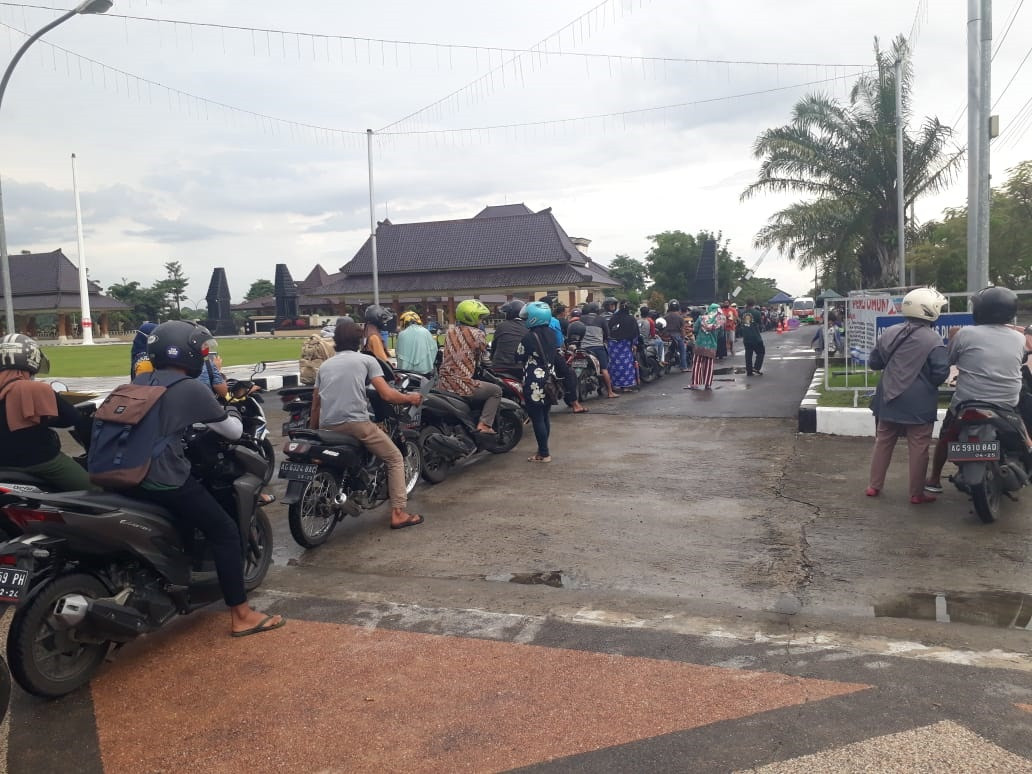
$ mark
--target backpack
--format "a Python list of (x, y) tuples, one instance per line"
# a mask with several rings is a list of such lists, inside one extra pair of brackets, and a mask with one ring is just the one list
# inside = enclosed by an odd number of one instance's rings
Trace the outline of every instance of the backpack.
[(322, 364), (334, 354), (332, 342), (317, 335), (312, 335), (303, 343), (299, 361), (300, 381), (304, 384), (314, 384), (315, 376)]
[(128, 489), (141, 484), (147, 476), (152, 460), (162, 452), (174, 438), (161, 434), (161, 412), (156, 408), (167, 390), (190, 377), (183, 377), (167, 387), (154, 384), (125, 384), (113, 390), (101, 404), (95, 414), (87, 460), (87, 467), (91, 483), (109, 489)]

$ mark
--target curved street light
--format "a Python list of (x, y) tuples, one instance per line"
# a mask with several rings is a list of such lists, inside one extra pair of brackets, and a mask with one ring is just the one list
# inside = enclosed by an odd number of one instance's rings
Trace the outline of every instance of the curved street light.
[[(28, 48), (43, 35), (78, 14), (103, 14), (113, 6), (113, 0), (85, 0), (77, 6), (46, 25), (28, 38), (15, 54), (8, 65), (0, 82), (0, 106), (2, 106), (3, 97), (14, 69)], [(8, 334), (16, 332), (15, 325), (9, 259), (3, 210), (2, 188), (0, 188), (0, 274), (3, 284), (3, 295), (5, 308), (6, 330)]]

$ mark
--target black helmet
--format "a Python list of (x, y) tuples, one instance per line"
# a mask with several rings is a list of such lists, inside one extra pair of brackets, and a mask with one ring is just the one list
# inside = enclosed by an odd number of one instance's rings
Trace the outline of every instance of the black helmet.
[(10, 334), (3, 336), (0, 340), (0, 370), (14, 370), (25, 371), (33, 375), (40, 373), (45, 374), (49, 372), (50, 364), (48, 358), (44, 355), (36, 341), (30, 337), (23, 334)]
[(605, 297), (602, 303), (603, 309), (607, 311), (616, 311), (619, 301), (614, 297)]
[(523, 309), (525, 305), (523, 301), (516, 299), (504, 303), (499, 309), (499, 310), (507, 320), (511, 320), (519, 318), (521, 310)]
[(667, 311), (670, 312), (680, 312), (680, 305), (677, 299), (673, 299), (668, 302)]
[(1016, 317), (1018, 299), (1016, 293), (1008, 288), (998, 286), (983, 289), (974, 294), (971, 299), (973, 317), (976, 325), (999, 324), (1008, 324)]
[(158, 325), (150, 334), (147, 341), (147, 353), (156, 368), (174, 367), (183, 369), (191, 377), (197, 377), (203, 368), (205, 360), (209, 353), (209, 342), (213, 341), (213, 336), (207, 328), (193, 321), (173, 320)]
[(364, 312), (364, 319), (367, 324), (374, 324), (381, 330), (386, 330), (394, 318), (393, 312), (379, 305), (374, 304), (367, 307)]
[(600, 305), (596, 302), (587, 302), (583, 307), (582, 311), (584, 315), (591, 314), (597, 314), (600, 310)]

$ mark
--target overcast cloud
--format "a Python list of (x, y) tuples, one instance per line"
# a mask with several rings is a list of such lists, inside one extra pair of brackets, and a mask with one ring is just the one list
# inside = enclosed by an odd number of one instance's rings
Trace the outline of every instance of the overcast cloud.
[[(69, 155), (76, 152), (90, 275), (105, 286), (124, 277), (148, 283), (162, 276), (164, 261), (179, 260), (191, 280), (187, 296), (202, 298), (213, 266), (225, 266), (235, 300), (258, 278), (272, 279), (276, 262), (286, 262), (297, 280), (319, 262), (331, 273), (352, 257), (369, 231), (365, 136), (338, 138), (227, 111), (91, 65), (46, 45), (46, 41), (148, 80), (219, 103), (300, 123), (358, 132), (390, 124), (473, 80), (501, 61), (498, 53), (344, 42), (331, 38), (240, 32), (103, 17), (78, 17), (49, 34), (18, 65), (0, 112), (0, 161), (10, 251), (61, 249), (77, 258)], [(750, 147), (761, 130), (787, 122), (794, 102), (814, 90), (846, 99), (849, 79), (794, 89), (784, 87), (842, 76), (872, 62), (875, 35), (888, 47), (896, 34), (910, 32), (919, 0), (615, 0), (549, 48), (634, 56), (816, 62), (839, 67), (621, 63), (617, 60), (529, 57), (459, 98), (392, 129), (424, 133), (377, 137), (375, 148), (376, 217), (401, 221), (470, 217), (485, 205), (522, 201), (535, 210), (549, 207), (571, 235), (592, 238), (591, 255), (605, 263), (621, 252), (642, 259), (651, 234), (670, 229), (722, 231), (747, 262), (759, 255), (750, 243), (768, 216), (791, 199), (764, 195), (742, 204), (738, 197), (758, 168)], [(112, 13), (323, 34), (526, 48), (598, 4), (598, 0), (381, 0), (378, 4), (338, 1), (116, 0)], [(966, 99), (966, 2), (929, 0), (916, 37), (914, 115), (955, 122)], [(994, 63), (994, 95), (998, 95), (1025, 54), (1032, 35), (1032, 7), (1022, 10)], [(641, 115), (507, 130), (436, 134), (431, 131), (552, 120), (691, 102), (699, 104)], [(786, 260), (771, 254), (759, 270), (790, 293), (802, 292), (813, 281)], [(1032, 94), (1032, 63), (1022, 70), (997, 108), (1004, 127)], [(56, 16), (52, 11), (0, 5), (0, 23), (33, 31)], [(919, 205), (918, 218), (927, 219), (966, 200), (965, 171), (949, 192)], [(1032, 134), (1021, 145), (993, 150), (994, 180), (1032, 153)], [(0, 26), (0, 63), (8, 61), (24, 37)], [(995, 10), (997, 37), (1017, 0), (998, 0)], [(779, 90), (733, 100), (703, 101), (773, 89)], [(956, 140), (964, 145), (967, 122), (960, 122)]]

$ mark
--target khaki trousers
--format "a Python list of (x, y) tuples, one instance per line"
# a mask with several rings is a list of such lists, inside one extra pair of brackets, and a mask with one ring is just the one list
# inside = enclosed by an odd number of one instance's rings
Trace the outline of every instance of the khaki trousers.
[(923, 495), (927, 472), (933, 424), (915, 425), (905, 425), (880, 420), (877, 425), (876, 438), (871, 460), (869, 486), (880, 491), (883, 489), (886, 475), (899, 434), (906, 435), (909, 459), (909, 492), (911, 497)]
[(403, 455), (391, 438), (373, 422), (360, 422), (344, 423), (324, 428), (330, 431), (348, 435), (359, 441), (371, 452), (385, 463), (387, 468), (389, 497), (392, 509), (404, 510), (407, 505), (406, 485)]

